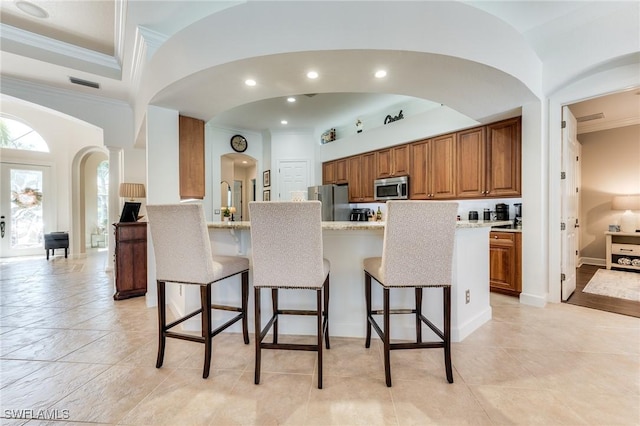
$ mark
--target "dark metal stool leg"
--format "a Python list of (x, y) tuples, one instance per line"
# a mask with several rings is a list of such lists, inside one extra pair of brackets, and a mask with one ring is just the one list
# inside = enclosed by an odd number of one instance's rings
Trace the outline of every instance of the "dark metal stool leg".
[(415, 288), (416, 312), (416, 342), (421, 344), (422, 340), (422, 322), (421, 318), (422, 312), (422, 300), (423, 292), (421, 287)]
[(445, 364), (447, 380), (449, 383), (453, 383), (453, 379), (451, 357), (451, 287), (447, 286), (443, 287), (444, 321), (443, 331), (444, 337), (444, 348)]
[(330, 349), (329, 330), (329, 297), (330, 279), (328, 275), (325, 281), (324, 290), (324, 317), (325, 325), (324, 323), (325, 345), (326, 349)]
[(275, 316), (275, 320), (273, 324), (273, 343), (276, 344), (278, 343), (278, 313), (277, 315), (278, 309), (278, 289), (272, 289), (272, 305), (273, 313)]
[(165, 282), (157, 281), (158, 317), (158, 330), (159, 334), (158, 351), (157, 357), (156, 368), (160, 368), (163, 363), (166, 339), (165, 333), (166, 315), (166, 305), (165, 286)]
[(260, 381), (261, 352), (261, 348), (262, 338), (261, 336), (262, 332), (261, 328), (260, 293), (260, 288), (254, 288), (255, 322), (254, 326), (255, 354), (255, 372), (254, 383), (257, 385)]
[(366, 313), (366, 334), (365, 347), (370, 349), (371, 335), (371, 327), (372, 327), (370, 322), (372, 305), (371, 296), (371, 276), (365, 272), (365, 291)]
[(202, 311), (201, 319), (202, 325), (202, 337), (204, 338), (205, 352), (204, 363), (203, 378), (207, 378), (209, 376), (210, 370), (212, 347), (211, 318), (211, 284), (208, 284), (200, 287)]
[(389, 288), (384, 288), (383, 290), (384, 330), (384, 352), (385, 374), (386, 383), (388, 387), (392, 386), (391, 378), (390, 365), (390, 305)]
[(241, 306), (242, 312), (242, 323), (244, 343), (249, 345), (248, 319), (248, 313), (249, 281), (249, 274), (247, 270), (241, 274), (242, 298)]
[(316, 302), (317, 308), (317, 341), (318, 363), (318, 389), (322, 389), (323, 367), (323, 311), (322, 313), (323, 300), (322, 289), (320, 289), (316, 291), (317, 293), (317, 298)]

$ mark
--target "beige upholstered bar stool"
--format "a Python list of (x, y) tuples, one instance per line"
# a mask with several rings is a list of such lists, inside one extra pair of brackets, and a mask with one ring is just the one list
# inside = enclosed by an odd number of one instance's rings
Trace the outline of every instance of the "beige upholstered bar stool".
[[(318, 388), (322, 389), (322, 366), (323, 336), (325, 340), (326, 348), (330, 348), (328, 327), (329, 313), (329, 261), (323, 258), (323, 251), (321, 221), (321, 204), (318, 200), (307, 202), (249, 202), (249, 209), (251, 220), (251, 234), (253, 267), (253, 283), (255, 294), (255, 385), (260, 383), (261, 349), (279, 349), (313, 351), (318, 351)], [(317, 320), (317, 344), (300, 344), (278, 343), (278, 321), (280, 315), (314, 315)], [(294, 289), (310, 290), (316, 292), (316, 310), (281, 309), (278, 303), (278, 291)], [(271, 289), (273, 313), (266, 326), (262, 330), (260, 293), (262, 289)], [(273, 338), (272, 343), (263, 342), (271, 327), (273, 327)]]
[[(384, 360), (386, 384), (391, 388), (390, 350), (401, 349), (444, 348), (446, 375), (449, 383), (453, 382), (450, 339), (452, 260), (456, 225), (457, 203), (430, 201), (388, 201), (387, 206), (387, 217), (385, 227), (382, 257), (364, 259), (366, 309), (367, 313), (366, 342), (365, 347), (370, 348), (371, 328), (375, 329), (384, 343)], [(414, 314), (416, 323), (416, 342), (400, 343), (391, 343), (390, 328), (390, 316), (394, 314)], [(442, 331), (422, 314), (423, 288), (441, 288), (443, 292), (443, 307), (444, 317)], [(415, 309), (390, 309), (390, 290), (394, 288), (415, 288)], [(372, 310), (371, 278), (383, 286), (383, 310)], [(422, 323), (429, 327), (440, 339), (438, 342), (422, 342)], [(374, 320), (374, 315), (383, 315), (383, 328)]]
[[(160, 368), (163, 363), (166, 337), (204, 343), (205, 347), (203, 378), (207, 378), (210, 370), (213, 337), (242, 319), (243, 338), (245, 345), (249, 343), (247, 316), (248, 296), (248, 280), (249, 260), (240, 256), (213, 256), (202, 204), (174, 204), (172, 205), (147, 205), (147, 212), (155, 256), (158, 300), (159, 342), (156, 367)], [(179, 319), (166, 324), (166, 301), (165, 286), (166, 282), (200, 286), (201, 307)], [(241, 306), (233, 306), (212, 304), (212, 284), (241, 273)], [(201, 313), (202, 336), (197, 336), (171, 331), (176, 326)], [(235, 316), (219, 327), (212, 329), (211, 309), (239, 312)]]

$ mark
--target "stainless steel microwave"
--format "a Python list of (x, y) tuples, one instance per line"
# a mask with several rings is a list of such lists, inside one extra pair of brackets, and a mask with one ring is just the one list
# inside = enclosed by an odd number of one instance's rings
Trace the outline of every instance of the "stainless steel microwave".
[(378, 179), (374, 181), (374, 196), (375, 200), (401, 200), (408, 199), (408, 176), (401, 176), (403, 177), (398, 177), (383, 179)]

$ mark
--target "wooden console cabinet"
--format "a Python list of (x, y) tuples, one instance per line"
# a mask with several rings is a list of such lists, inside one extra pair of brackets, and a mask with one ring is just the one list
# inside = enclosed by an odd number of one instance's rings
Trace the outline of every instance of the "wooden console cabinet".
[(133, 223), (117, 223), (113, 225), (115, 229), (115, 280), (116, 292), (113, 296), (114, 300), (120, 300), (145, 295), (147, 291), (147, 222), (135, 222)]
[(640, 271), (640, 232), (633, 233), (615, 232), (605, 232), (606, 238), (606, 269), (617, 268), (628, 270)]
[(521, 233), (492, 231), (490, 235), (490, 290), (493, 291), (510, 295), (517, 296), (521, 293), (522, 284), (521, 261)]

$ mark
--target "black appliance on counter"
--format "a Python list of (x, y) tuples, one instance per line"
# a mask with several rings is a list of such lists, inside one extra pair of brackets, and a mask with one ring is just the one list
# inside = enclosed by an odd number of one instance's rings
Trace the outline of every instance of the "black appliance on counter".
[(498, 203), (500, 204), (496, 204), (496, 220), (499, 221), (508, 221), (509, 219), (509, 207), (508, 205), (503, 203)]
[(521, 229), (522, 225), (522, 204), (520, 203), (515, 203), (514, 206), (515, 208), (515, 212), (514, 225), (516, 229)]
[(351, 210), (350, 217), (350, 221), (368, 221), (369, 217), (372, 213), (371, 209), (367, 208), (354, 208)]

